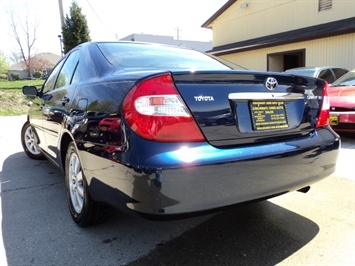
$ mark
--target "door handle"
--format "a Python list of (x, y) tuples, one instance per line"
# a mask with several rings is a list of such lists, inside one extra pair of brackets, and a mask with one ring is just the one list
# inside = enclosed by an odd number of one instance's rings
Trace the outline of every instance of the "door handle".
[(61, 101), (63, 105), (64, 105), (70, 101), (70, 99), (69, 98), (65, 96), (66, 97), (63, 97)]

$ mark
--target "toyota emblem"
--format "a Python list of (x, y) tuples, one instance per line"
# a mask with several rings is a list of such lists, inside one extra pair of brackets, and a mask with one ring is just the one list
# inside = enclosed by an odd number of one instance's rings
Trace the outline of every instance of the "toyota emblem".
[(267, 89), (271, 91), (275, 90), (277, 88), (278, 84), (277, 80), (276, 79), (272, 77), (268, 77), (265, 82), (265, 84), (264, 84)]

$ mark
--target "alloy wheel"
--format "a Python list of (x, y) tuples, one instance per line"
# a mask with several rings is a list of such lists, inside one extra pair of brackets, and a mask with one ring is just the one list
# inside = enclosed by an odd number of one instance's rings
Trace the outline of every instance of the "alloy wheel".
[(38, 142), (37, 138), (32, 129), (30, 126), (28, 126), (25, 132), (24, 136), (24, 140), (26, 147), (31, 154), (36, 155), (40, 155), (41, 153), (40, 149), (38, 147)]
[(73, 206), (76, 212), (79, 214), (81, 213), (83, 208), (84, 202), (84, 192), (83, 175), (80, 162), (78, 156), (74, 153), (73, 152), (70, 156), (69, 163), (69, 171), (68, 176), (69, 180), (69, 188), (70, 198)]

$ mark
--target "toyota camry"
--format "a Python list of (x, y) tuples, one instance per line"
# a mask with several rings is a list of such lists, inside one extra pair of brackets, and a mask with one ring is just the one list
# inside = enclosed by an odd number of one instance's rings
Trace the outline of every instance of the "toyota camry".
[(70, 212), (75, 222), (80, 226), (88, 226), (102, 222), (108, 217), (110, 206), (153, 219), (176, 218), (216, 211), (242, 203), (271, 198), (292, 191), (307, 191), (311, 184), (328, 176), (334, 171), (341, 140), (329, 125), (329, 104), (327, 84), (324, 80), (281, 73), (242, 70), (209, 55), (188, 49), (143, 43), (127, 42), (90, 42), (79, 45), (71, 51), (56, 65), (41, 89), (25, 85), (22, 92), (30, 98), (30, 108), (27, 121), (22, 128), (21, 140), (25, 153), (32, 159), (46, 158), (62, 170), (65, 177), (66, 191)]

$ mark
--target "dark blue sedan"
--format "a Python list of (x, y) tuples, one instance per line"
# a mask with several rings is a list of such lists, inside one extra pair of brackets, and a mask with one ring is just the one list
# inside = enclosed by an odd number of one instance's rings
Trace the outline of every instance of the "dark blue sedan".
[(241, 203), (270, 198), (295, 190), (306, 191), (311, 184), (326, 177), (334, 171), (340, 145), (339, 136), (329, 127), (329, 101), (327, 93), (327, 84), (324, 80), (279, 73), (239, 70), (205, 54), (187, 49), (142, 43), (118, 42), (93, 42), (80, 45), (68, 53), (56, 66), (39, 91), (34, 87), (24, 86), (23, 93), (32, 98), (27, 121), (22, 128), (22, 144), (27, 155), (34, 159), (47, 158), (64, 172), (70, 212), (75, 222), (82, 227), (102, 222), (107, 218), (111, 206), (150, 218), (162, 219), (193, 215), (218, 210)]

